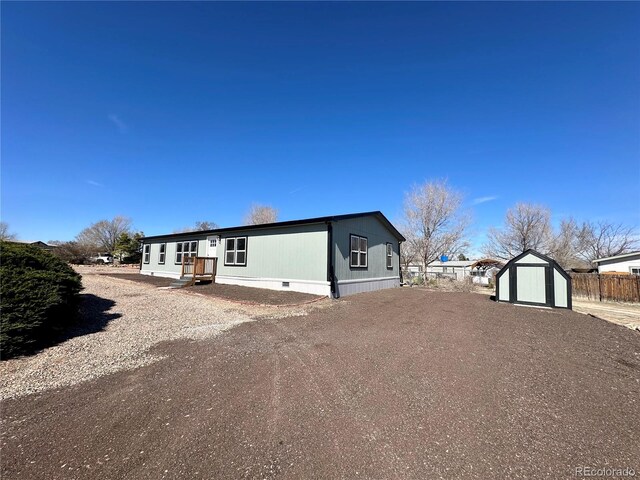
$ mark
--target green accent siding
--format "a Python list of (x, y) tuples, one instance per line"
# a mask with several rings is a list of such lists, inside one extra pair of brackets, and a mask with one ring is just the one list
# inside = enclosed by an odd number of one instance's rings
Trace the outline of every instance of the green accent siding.
[[(287, 280), (291, 279), (321, 281), (327, 281), (327, 251), (328, 247), (327, 224), (311, 224), (292, 227), (228, 232), (221, 235), (221, 245), (218, 249), (218, 275), (234, 276), (258, 278), (271, 278)], [(246, 266), (225, 266), (226, 237), (247, 237)]]
[[(334, 262), (335, 276), (338, 281), (393, 277), (399, 278), (399, 241), (378, 219), (372, 216), (366, 216), (342, 220), (333, 222)], [(366, 237), (368, 241), (368, 268), (350, 268), (350, 234)], [(386, 262), (386, 243), (391, 243), (393, 251), (391, 269), (387, 269)]]

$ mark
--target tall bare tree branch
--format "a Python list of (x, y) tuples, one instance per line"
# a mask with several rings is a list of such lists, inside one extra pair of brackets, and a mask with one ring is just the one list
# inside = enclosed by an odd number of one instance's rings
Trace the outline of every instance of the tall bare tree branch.
[(420, 260), (423, 267), (423, 272), (426, 272), (426, 266), (443, 254), (448, 254), (452, 255), (467, 247), (466, 234), (469, 223), (469, 216), (461, 211), (462, 201), (462, 195), (450, 187), (446, 181), (434, 181), (414, 186), (405, 196), (402, 230), (407, 240), (403, 246), (406, 251)]
[(277, 222), (278, 216), (278, 210), (271, 206), (257, 204), (253, 204), (248, 212), (245, 217), (244, 222), (245, 225), (255, 225), (271, 223)]
[(2, 221), (1, 223), (0, 221), (0, 240), (10, 241), (16, 239), (16, 234), (9, 231), (9, 227), (8, 223)]
[(550, 220), (551, 214), (549, 210), (543, 206), (524, 203), (519, 203), (507, 211), (504, 227), (499, 229), (493, 227), (489, 229), (486, 243), (483, 247), (483, 253), (488, 257), (507, 260), (529, 249), (533, 249), (547, 255), (552, 251), (553, 233)]
[(108, 253), (113, 253), (115, 249), (119, 238), (122, 233), (131, 233), (132, 219), (122, 216), (117, 216), (110, 220), (102, 220), (95, 223), (84, 229), (77, 235), (76, 240), (79, 244), (87, 246)]

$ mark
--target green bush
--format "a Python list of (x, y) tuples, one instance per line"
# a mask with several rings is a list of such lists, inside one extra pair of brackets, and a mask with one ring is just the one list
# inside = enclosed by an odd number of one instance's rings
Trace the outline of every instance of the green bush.
[(0, 338), (2, 358), (8, 358), (31, 351), (46, 344), (58, 336), (76, 317), (79, 295), (81, 288), (81, 277), (66, 263), (48, 252), (33, 246), (0, 241), (0, 307)]

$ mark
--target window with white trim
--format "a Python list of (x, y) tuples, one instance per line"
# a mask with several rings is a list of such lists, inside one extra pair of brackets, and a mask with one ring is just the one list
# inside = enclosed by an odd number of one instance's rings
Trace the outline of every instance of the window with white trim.
[(196, 241), (178, 242), (176, 246), (176, 251), (175, 264), (182, 264), (183, 258), (197, 256), (198, 242)]
[(247, 244), (247, 237), (229, 237), (225, 239), (225, 265), (230, 266), (246, 266)]
[(150, 262), (150, 249), (151, 245), (150, 244), (146, 244), (145, 243), (143, 253), (144, 251), (144, 262), (145, 264), (149, 264)]
[(212, 238), (209, 240), (209, 244), (212, 248), (217, 246), (217, 240), (216, 238)]
[(368, 264), (368, 238), (355, 235), (350, 235), (350, 267), (355, 268), (367, 268)]
[(640, 275), (640, 267), (630, 267), (630, 273), (633, 275)]
[(160, 243), (158, 262), (160, 264), (165, 264), (166, 254), (166, 243), (162, 243), (161, 245)]
[(393, 248), (391, 243), (386, 243), (386, 265), (387, 269), (393, 269), (392, 263), (393, 257)]

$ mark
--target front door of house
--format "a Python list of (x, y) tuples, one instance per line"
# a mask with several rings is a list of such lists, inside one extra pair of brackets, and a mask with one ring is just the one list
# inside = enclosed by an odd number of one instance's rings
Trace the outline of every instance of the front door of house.
[(220, 240), (218, 236), (208, 236), (207, 239), (207, 243), (206, 256), (209, 257), (218, 257), (217, 250)]

